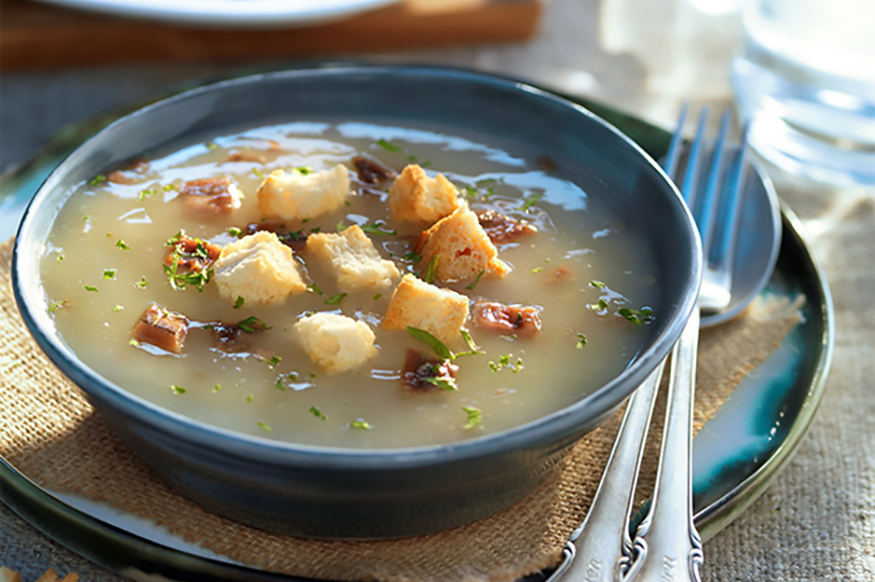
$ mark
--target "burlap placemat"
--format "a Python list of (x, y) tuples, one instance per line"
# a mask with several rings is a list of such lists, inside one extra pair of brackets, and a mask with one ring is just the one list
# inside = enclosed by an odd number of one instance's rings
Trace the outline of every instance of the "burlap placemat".
[[(219, 517), (175, 493), (121, 442), (100, 416), (96, 415), (78, 389), (53, 367), (32, 340), (20, 318), (11, 292), (10, 275), (11, 243), (0, 244), (0, 454), (31, 479), (47, 489), (76, 494), (156, 522), (175, 535), (248, 566), (276, 572), (321, 579), (357, 581), (510, 581), (558, 562), (565, 541), (584, 516), (596, 488), (619, 422), (619, 412), (577, 444), (565, 462), (523, 501), (495, 515), (472, 524), (438, 534), (397, 540), (360, 542), (311, 540), (271, 534)], [(758, 299), (743, 316), (702, 334), (695, 418), (696, 431), (712, 417), (744, 376), (770, 355), (800, 318), (801, 297), (794, 301), (780, 298)], [(658, 427), (654, 426), (651, 450), (646, 454), (638, 498), (645, 499), (652, 489)], [(654, 419), (662, 419), (660, 402)]]

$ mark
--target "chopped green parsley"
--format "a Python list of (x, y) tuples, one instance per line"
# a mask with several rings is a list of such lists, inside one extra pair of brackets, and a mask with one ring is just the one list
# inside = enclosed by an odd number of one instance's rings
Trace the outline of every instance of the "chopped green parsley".
[(312, 415), (321, 420), (327, 420), (327, 416), (316, 406), (310, 406), (309, 411)]
[(436, 275), (436, 271), (439, 258), (439, 255), (435, 254), (429, 264), (424, 280), (425, 282), (430, 284), (434, 282)]
[(443, 343), (428, 331), (408, 326), (407, 329), (410, 336), (428, 345), (435, 353), (439, 358), (446, 360), (452, 360), (455, 356)]
[(324, 295), (323, 291), (318, 287), (318, 286), (315, 282), (305, 288), (309, 291), (315, 293), (319, 295)]
[(271, 428), (270, 427), (267, 423), (263, 421), (259, 421), (258, 424), (259, 427), (266, 432), (271, 432)]
[(227, 229), (227, 233), (232, 236), (236, 238), (240, 238), (244, 234), (243, 230), (237, 227), (230, 227)]
[(251, 316), (238, 322), (237, 326), (243, 331), (249, 333), (254, 333), (268, 330), (273, 328), (268, 326), (258, 318), (254, 316)]
[(119, 239), (116, 244), (117, 247), (123, 250), (132, 250), (132, 247), (131, 247), (125, 243), (123, 239)]
[(138, 288), (141, 289), (145, 289), (147, 288), (149, 283), (148, 282), (145, 276), (142, 276), (140, 281), (134, 283), (133, 285)]
[(478, 408), (470, 406), (464, 406), (460, 409), (466, 413), (467, 417), (467, 421), (463, 428), (467, 430), (474, 428), (480, 424), (482, 419), (482, 411)]
[(535, 204), (540, 201), (543, 197), (543, 193), (536, 193), (526, 198), (523, 204), (520, 208), (520, 211), (527, 212)]
[(243, 306), (245, 301), (244, 297), (240, 296), (238, 296), (235, 301), (234, 305), (233, 306), (234, 309), (238, 309)]
[(117, 271), (116, 269), (105, 269), (103, 272), (103, 278), (109, 280), (111, 280), (115, 278)]
[(371, 424), (365, 420), (361, 418), (354, 420), (349, 423), (349, 427), (357, 429), (370, 430), (373, 428)]
[(376, 142), (378, 146), (382, 148), (387, 151), (394, 152), (401, 152), (402, 148), (391, 143), (385, 139), (381, 138)]
[(94, 186), (101, 183), (102, 182), (106, 181), (106, 177), (102, 174), (98, 174), (88, 182), (88, 185), (93, 186)]
[(379, 300), (382, 296), (382, 293), (379, 293), (379, 292), (374, 295), (373, 300), (375, 301)]
[(577, 335), (578, 340), (576, 344), (576, 348), (580, 349), (584, 347), (586, 345), (587, 341), (585, 334), (579, 333)]
[(378, 222), (372, 225), (370, 224), (365, 224), (360, 227), (364, 232), (369, 234), (376, 235), (393, 236), (398, 233), (394, 230), (389, 230), (385, 228), (383, 223)]
[(340, 294), (332, 296), (328, 298), (324, 301), (324, 304), (329, 305), (335, 305), (340, 304), (347, 295), (347, 293), (340, 293)]
[(100, 290), (95, 286), (89, 285), (85, 285), (84, 288), (87, 291), (93, 292), (97, 292)]
[(415, 252), (410, 251), (406, 253), (402, 256), (403, 261), (408, 261), (414, 263), (418, 263), (421, 259), (421, 255)]
[(187, 391), (187, 389), (181, 386), (175, 385), (171, 385), (171, 390), (176, 394), (185, 394)]
[(125, 308), (121, 305), (115, 305), (110, 308), (112, 310), (110, 311), (117, 312), (121, 311)]
[(594, 280), (589, 283), (589, 285), (594, 288), (602, 289), (606, 287), (605, 283), (602, 282), (597, 280)]
[(60, 309), (64, 308), (67, 304), (66, 300), (61, 300), (59, 301), (52, 301), (47, 309), (49, 313), (53, 313)]
[(656, 318), (651, 308), (645, 307), (639, 310), (624, 308), (618, 309), (618, 314), (634, 324), (642, 324), (651, 322)]
[(466, 289), (471, 290), (473, 290), (478, 283), (480, 279), (485, 272), (485, 270), (481, 270), (478, 274), (473, 282), (467, 286), (466, 285)]
[(455, 379), (451, 378), (447, 379), (434, 377), (426, 377), (422, 379), (428, 383), (433, 385), (443, 390), (452, 391), (458, 390), (458, 387), (455, 381)]
[(536, 274), (542, 271), (543, 269), (544, 268), (540, 266), (532, 269), (531, 268), (531, 273), (534, 274)]

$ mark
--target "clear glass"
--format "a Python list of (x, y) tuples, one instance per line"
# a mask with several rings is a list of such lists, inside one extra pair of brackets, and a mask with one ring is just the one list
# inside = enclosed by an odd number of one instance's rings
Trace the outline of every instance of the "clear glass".
[(744, 15), (744, 42), (742, 52), (733, 65), (733, 86), (742, 115), (750, 124), (749, 142), (765, 157), (790, 172), (836, 183), (875, 183), (875, 2), (871, 0), (755, 0)]

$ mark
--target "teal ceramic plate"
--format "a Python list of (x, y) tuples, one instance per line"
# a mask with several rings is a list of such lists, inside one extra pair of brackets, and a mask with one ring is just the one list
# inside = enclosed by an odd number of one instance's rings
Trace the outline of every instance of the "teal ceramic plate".
[[(707, 540), (745, 510), (764, 490), (791, 457), (811, 421), (822, 396), (833, 347), (833, 313), (828, 287), (799, 233), (798, 222), (786, 207), (783, 211), (783, 240), (774, 276), (763, 293), (790, 296), (805, 294), (804, 321), (792, 330), (778, 350), (737, 388), (727, 403), (694, 440), (693, 467), (696, 525)], [(303, 578), (282, 576), (234, 564), (166, 535), (154, 526), (80, 499), (64, 497), (43, 489), (0, 457), (0, 498), (21, 517), (59, 543), (114, 572), (140, 580), (156, 575), (171, 580), (266, 581), (270, 580), (299, 581)], [(49, 172), (82, 141), (127, 111), (116, 111), (71, 127), (56, 137), (39, 155), (0, 182), (0, 237), (4, 240), (13, 235), (25, 206)], [(572, 98), (621, 129), (656, 159), (665, 153), (671, 136), (666, 131), (601, 105)]]

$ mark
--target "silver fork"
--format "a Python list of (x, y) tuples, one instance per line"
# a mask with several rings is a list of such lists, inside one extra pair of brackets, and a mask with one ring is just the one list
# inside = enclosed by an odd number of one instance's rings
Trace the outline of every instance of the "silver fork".
[[(733, 262), (738, 228), (744, 158), (744, 139), (728, 170), (723, 170), (730, 117), (728, 111), (723, 115), (717, 140), (709, 157), (703, 152), (708, 112), (703, 108), (683, 172), (678, 172), (682, 131), (687, 114), (683, 106), (664, 166), (667, 173), (678, 183), (682, 180), (681, 191), (697, 222), (705, 251), (705, 268), (698, 304), (672, 352), (668, 400), (656, 483), (649, 511), (638, 527), (634, 541), (630, 537), (629, 524), (638, 473), (664, 364), (660, 365), (630, 398), (613, 448), (598, 489), (586, 518), (567, 544), (563, 563), (549, 579), (589, 582), (698, 581), (703, 557), (701, 540), (693, 520), (691, 473), (692, 420), (700, 313), (719, 311), (729, 306)], [(701, 197), (697, 200), (702, 169), (711, 157)]]

